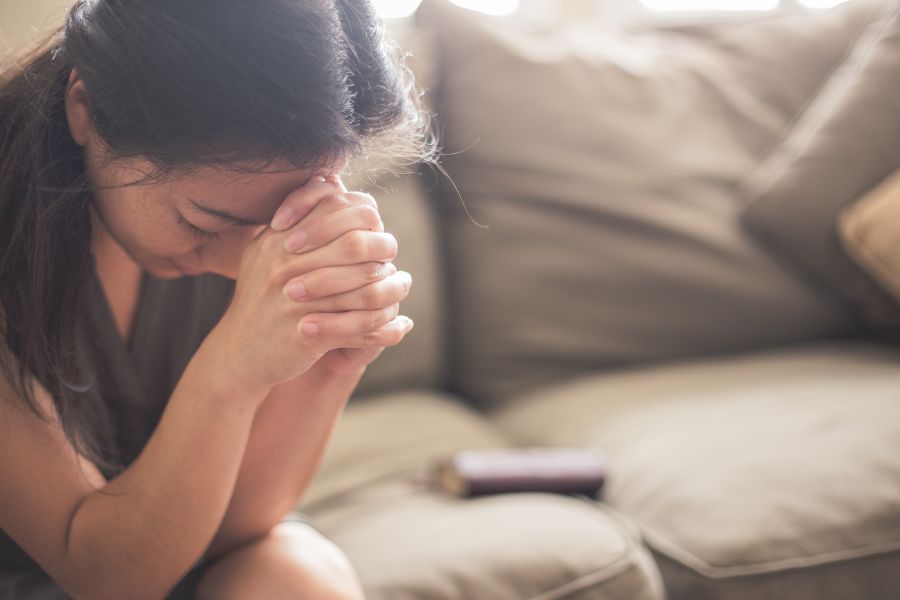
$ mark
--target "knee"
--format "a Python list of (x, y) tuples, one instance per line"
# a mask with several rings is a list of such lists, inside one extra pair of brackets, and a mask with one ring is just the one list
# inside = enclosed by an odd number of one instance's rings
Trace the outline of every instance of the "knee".
[(313, 589), (316, 593), (308, 597), (325, 600), (365, 600), (361, 583), (355, 570), (346, 554), (333, 542), (323, 536), (311, 526), (294, 522), (283, 522), (274, 528), (272, 534), (277, 540), (280, 549), (277, 560), (283, 560), (285, 569), (294, 572), (298, 581), (307, 589)]
[(196, 600), (254, 600), (260, 598), (311, 600), (365, 600), (363, 589), (355, 570), (342, 550), (311, 527), (302, 523), (282, 522), (265, 536), (222, 557), (209, 567), (198, 583)]

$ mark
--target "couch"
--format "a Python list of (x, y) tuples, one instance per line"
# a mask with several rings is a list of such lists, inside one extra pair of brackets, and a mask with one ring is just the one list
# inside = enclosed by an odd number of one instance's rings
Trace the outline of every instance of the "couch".
[[(465, 10), (442, 0), (425, 0), (411, 22), (392, 26), (422, 87), (445, 153), (444, 173), (422, 166), (351, 172), (348, 184), (376, 196), (387, 229), (399, 239), (398, 267), (413, 273), (413, 291), (400, 308), (417, 322), (413, 332), (373, 363), (343, 413), (315, 479), (297, 506), (351, 558), (371, 600), (727, 599), (872, 600), (900, 598), (900, 355), (893, 316), (898, 299), (838, 236), (839, 216), (900, 166), (900, 28), (897, 3), (859, 0), (821, 11), (626, 27), (584, 22), (549, 25), (519, 17), (493, 17)], [(434, 463), (457, 449), (577, 445), (602, 450), (610, 466), (600, 497), (529, 492), (460, 499), (437, 490), (431, 478)], [(868, 128), (846, 125), (848, 115), (864, 119)]]

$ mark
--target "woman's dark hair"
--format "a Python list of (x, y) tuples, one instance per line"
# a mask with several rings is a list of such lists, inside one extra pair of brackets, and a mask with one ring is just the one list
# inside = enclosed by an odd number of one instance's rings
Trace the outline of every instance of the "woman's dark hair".
[(103, 451), (98, 439), (100, 407), (77, 405), (87, 375), (79, 367), (75, 350), (76, 322), (82, 290), (91, 269), (89, 204), (91, 188), (80, 148), (71, 137), (65, 114), (65, 94), (71, 71), (76, 68), (87, 89), (96, 131), (111, 157), (149, 159), (157, 176), (190, 167), (251, 165), (262, 170), (277, 162), (300, 168), (330, 167), (346, 157), (388, 156), (406, 163), (436, 162), (436, 141), (404, 51), (384, 36), (383, 25), (369, 0), (82, 0), (69, 9), (66, 24), (43, 44), (0, 74), (0, 342), (2, 371), (16, 395), (38, 416), (49, 419), (36, 401), (30, 378), (42, 383), (52, 397), (63, 429), (72, 446), (107, 472), (119, 467)]

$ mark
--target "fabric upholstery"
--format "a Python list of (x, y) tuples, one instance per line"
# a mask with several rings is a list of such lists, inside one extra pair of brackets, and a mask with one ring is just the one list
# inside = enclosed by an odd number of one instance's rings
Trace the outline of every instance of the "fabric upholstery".
[(800, 345), (748, 355), (723, 356), (716, 359), (586, 376), (555, 387), (519, 397), (493, 414), (494, 421), (522, 443), (589, 446), (604, 450), (611, 465), (604, 498), (614, 508), (637, 521), (646, 540), (657, 555), (671, 600), (717, 598), (737, 600), (780, 597), (795, 600), (894, 599), (900, 580), (900, 351), (869, 342)]
[(313, 511), (315, 506), (339, 500), (341, 495), (350, 492), (356, 487), (370, 485), (382, 478), (402, 474), (422, 474), (433, 460), (457, 449), (503, 447), (509, 445), (510, 438), (454, 396), (433, 390), (421, 389), (395, 392), (369, 397), (365, 402), (351, 403), (345, 410), (332, 436), (321, 465), (312, 483), (297, 508), (301, 512)]
[(775, 145), (740, 187), (748, 205), (743, 220), (749, 229), (773, 249), (780, 258), (844, 303), (853, 315), (881, 331), (889, 327), (894, 335), (900, 335), (900, 304), (867, 275), (845, 251), (839, 239), (837, 220), (840, 212), (900, 167), (900, 88), (896, 84), (900, 76), (900, 2), (890, 1), (878, 5), (873, 19), (841, 65), (827, 81), (784, 137)]
[(475, 14), (441, 1), (425, 0), (418, 15), (421, 29), (433, 33), (439, 65), (434, 101), (452, 183), (439, 177), (440, 222), (445, 243), (448, 277), (450, 377), (453, 388), (481, 406), (497, 404), (509, 396), (600, 367), (693, 356), (845, 333), (855, 326), (833, 303), (787, 270), (741, 228), (734, 187), (764, 149), (775, 141), (871, 18), (870, 3), (852, 3), (813, 15), (762, 18), (739, 23), (629, 31), (533, 30), (527, 23)]
[(460, 500), (436, 490), (427, 476), (435, 459), (457, 448), (504, 447), (510, 443), (506, 435), (453, 397), (430, 392), (410, 391), (376, 396), (347, 407), (312, 488), (298, 507), (323, 533), (346, 552), (359, 575), (369, 600), (590, 600), (654, 600), (664, 598), (660, 576), (635, 527), (624, 517), (579, 498), (537, 493), (500, 495)]

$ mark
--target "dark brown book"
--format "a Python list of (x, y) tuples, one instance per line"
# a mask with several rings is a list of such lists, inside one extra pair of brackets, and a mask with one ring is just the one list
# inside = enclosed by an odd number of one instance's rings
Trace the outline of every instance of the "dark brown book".
[(564, 494), (579, 494), (598, 498), (605, 478), (606, 462), (598, 450), (587, 448), (535, 447), (496, 449), (467, 449), (457, 451), (439, 460), (434, 468), (434, 479), (439, 488), (455, 496), (466, 497), (503, 493), (522, 492), (544, 492)]

